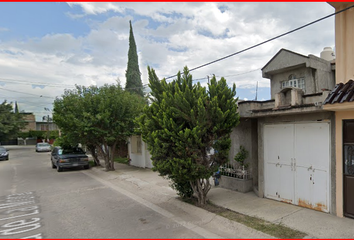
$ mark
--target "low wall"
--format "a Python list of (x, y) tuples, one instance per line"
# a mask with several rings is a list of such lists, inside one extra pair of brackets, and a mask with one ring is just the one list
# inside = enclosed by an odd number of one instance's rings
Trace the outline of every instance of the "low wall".
[(252, 179), (240, 179), (232, 177), (230, 177), (222, 175), (219, 180), (219, 185), (220, 187), (244, 193), (252, 191), (253, 189)]

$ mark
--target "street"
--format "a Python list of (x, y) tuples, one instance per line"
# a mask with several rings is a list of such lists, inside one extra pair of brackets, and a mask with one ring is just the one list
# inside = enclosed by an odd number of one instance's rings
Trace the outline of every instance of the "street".
[(14, 149), (10, 150), (10, 160), (0, 162), (0, 174), (1, 178), (0, 185), (1, 198), (0, 211), (0, 235), (7, 238), (21, 238), (35, 236), (40, 236), (44, 238), (155, 238), (163, 237), (170, 238), (192, 238), (200, 236), (186, 229), (177, 228), (167, 229), (167, 224), (174, 225), (171, 221), (125, 196), (104, 186), (81, 172), (85, 170), (67, 170), (59, 174), (50, 165), (50, 153), (35, 153), (34, 148)]
[(183, 203), (176, 199), (176, 193), (164, 184), (164, 179), (152, 186), (143, 181), (133, 178), (125, 173), (113, 174), (94, 169), (87, 170), (79, 169), (65, 170), (59, 173), (50, 166), (50, 153), (36, 153), (33, 146), (10, 148), (10, 161), (0, 161), (0, 238), (133, 238), (211, 238), (268, 237), (256, 231), (243, 226), (230, 224), (229, 221), (191, 205)]

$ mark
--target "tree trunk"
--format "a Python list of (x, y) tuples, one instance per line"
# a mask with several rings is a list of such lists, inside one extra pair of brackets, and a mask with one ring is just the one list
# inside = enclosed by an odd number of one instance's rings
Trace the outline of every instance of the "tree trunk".
[(97, 155), (96, 151), (96, 147), (93, 145), (87, 145), (88, 148), (94, 160), (94, 165), (97, 166), (101, 166), (100, 163), (100, 162)]
[(117, 142), (116, 144), (116, 142), (111, 146), (109, 147), (110, 153), (110, 158), (111, 170), (115, 171), (113, 170), (115, 170), (114, 163), (114, 155)]
[(105, 167), (107, 171), (110, 171), (111, 169), (110, 165), (109, 150), (109, 146), (108, 148), (107, 144), (104, 143), (101, 150), (105, 163)]
[(198, 180), (190, 181), (190, 183), (192, 188), (198, 200), (198, 204), (199, 206), (203, 206), (206, 204), (207, 198), (207, 194), (211, 188), (211, 183), (210, 185), (209, 179), (196, 179)]

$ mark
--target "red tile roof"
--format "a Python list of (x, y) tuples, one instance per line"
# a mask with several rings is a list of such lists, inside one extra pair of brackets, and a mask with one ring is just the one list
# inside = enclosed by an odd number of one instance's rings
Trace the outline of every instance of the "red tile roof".
[(342, 83), (337, 84), (325, 100), (323, 104), (330, 104), (348, 102), (354, 102), (354, 82), (353, 80), (349, 80), (348, 82), (344, 84)]

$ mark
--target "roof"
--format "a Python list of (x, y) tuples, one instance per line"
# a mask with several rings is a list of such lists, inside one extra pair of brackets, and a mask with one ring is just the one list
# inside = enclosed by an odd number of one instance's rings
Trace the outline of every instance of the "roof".
[(282, 48), (282, 49), (279, 50), (266, 64), (261, 70), (263, 71), (263, 69), (267, 67), (282, 51), (285, 51), (295, 55), (297, 55), (301, 57), (308, 58), (310, 57), (294, 52), (287, 49)]
[(354, 81), (352, 80), (350, 80), (346, 83), (340, 83), (336, 85), (325, 100), (323, 104), (330, 104), (339, 103), (350, 102), (354, 102)]

